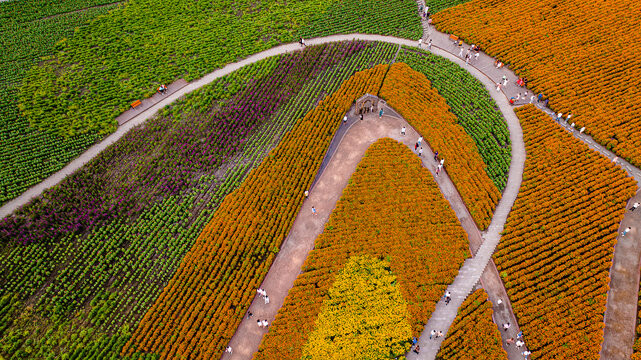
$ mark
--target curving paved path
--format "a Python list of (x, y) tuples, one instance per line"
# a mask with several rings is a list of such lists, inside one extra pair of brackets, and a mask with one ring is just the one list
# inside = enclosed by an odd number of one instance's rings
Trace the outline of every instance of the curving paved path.
[[(178, 80), (179, 84), (174, 83), (169, 85), (169, 89), (176, 88), (174, 92), (170, 93), (150, 107), (142, 111), (134, 109), (129, 110), (120, 116), (128, 118), (131, 112), (135, 115), (125, 122), (113, 133), (97, 144), (91, 147), (56, 173), (51, 175), (40, 183), (30, 188), (16, 198), (4, 204), (0, 209), (0, 219), (4, 218), (39, 195), (45, 190), (56, 185), (66, 177), (77, 170), (119, 139), (132, 128), (155, 116), (156, 112), (187, 94), (208, 84), (245, 66), (270, 57), (300, 50), (300, 45), (296, 43), (289, 43), (272, 48), (250, 56), (238, 62), (229, 64), (202, 77), (182, 87), (183, 80)], [(306, 45), (315, 45), (332, 42), (355, 40), (361, 40), (378, 41), (410, 46), (416, 45), (414, 41), (395, 37), (363, 34), (344, 34), (306, 40)], [(147, 99), (142, 103), (150, 103)]]
[[(239, 62), (230, 64), (203, 77), (168, 95), (151, 107), (135, 115), (132, 119), (121, 126), (112, 134), (99, 143), (90, 148), (62, 169), (26, 191), (21, 195), (0, 207), (0, 220), (42, 193), (46, 189), (55, 185), (89, 161), (135, 126), (154, 116), (158, 110), (188, 93), (205, 85), (244, 66), (268, 57), (298, 50), (299, 46), (296, 42), (275, 47), (251, 56)], [(519, 94), (526, 99), (517, 103), (522, 104), (530, 101), (531, 91), (524, 96), (525, 89), (514, 86), (516, 75), (507, 68), (497, 69), (493, 66), (493, 58), (483, 54), (468, 65), (453, 53), (459, 50), (451, 44), (447, 35), (427, 26), (423, 37), (425, 45), (430, 38), (433, 45), (431, 51), (436, 54), (448, 58), (465, 68), (485, 84), (508, 122), (512, 140), (513, 162), (510, 168), (510, 176), (519, 171), (514, 159), (521, 163), (525, 157), (524, 148), (521, 155), (517, 145), (522, 143), (522, 136), (519, 124), (508, 102), (508, 98)], [(608, 348), (611, 341), (631, 338), (626, 334), (634, 331), (634, 327), (627, 326), (625, 330), (619, 330), (617, 326), (613, 326), (612, 307), (617, 307), (614, 303), (634, 304), (636, 310), (639, 272), (635, 271), (637, 280), (635, 285), (627, 281), (625, 289), (628, 296), (622, 297), (613, 295), (621, 293), (617, 288), (619, 282), (613, 272), (606, 313), (606, 324), (604, 349)], [(386, 42), (409, 46), (416, 46), (418, 41), (386, 36), (358, 34), (347, 34), (307, 40), (308, 45), (355, 39)], [(513, 202), (512, 194), (503, 195), (506, 204), (511, 205), (498, 208), (491, 224), (484, 236), (485, 240), (498, 241), (497, 237)], [(615, 251), (612, 269), (639, 269), (639, 256), (621, 256), (622, 251)], [(497, 269), (491, 261), (484, 270), (481, 280), (486, 288), (501, 287), (500, 277), (496, 283)], [(490, 295), (490, 299), (496, 304), (496, 299), (501, 298), (505, 305), (501, 308), (494, 306), (495, 315), (514, 318), (505, 294), (499, 290)], [(613, 155), (604, 149), (600, 150), (598, 145), (591, 138), (573, 131), (576, 136), (591, 146), (612, 159)], [(621, 160), (620, 165), (639, 181), (641, 172), (636, 168)], [(639, 230), (635, 228), (627, 239), (620, 239), (617, 248), (622, 249), (622, 240), (631, 240), (640, 238)], [(497, 92), (494, 85), (500, 81), (505, 74), (511, 82)], [(638, 224), (637, 220), (629, 212), (621, 224)], [(626, 311), (621, 313), (622, 317), (636, 318)], [(638, 245), (639, 241), (634, 241), (637, 245), (631, 251), (641, 253)], [(629, 348), (631, 353), (632, 343), (620, 345)], [(630, 259), (636, 257), (636, 265)], [(635, 287), (637, 291), (630, 291), (630, 287)]]
[[(629, 359), (632, 353), (636, 331), (637, 305), (640, 279), (641, 257), (641, 223), (637, 214), (627, 211), (621, 225), (621, 230), (629, 226), (634, 229), (624, 237), (618, 237), (610, 273), (610, 281), (604, 321), (605, 322), (604, 339), (600, 355), (605, 359)], [(458, 59), (457, 63), (468, 70), (476, 68), (495, 84), (501, 81), (503, 76), (507, 77), (509, 83), (498, 90), (488, 88), (496, 101), (494, 94), (501, 94), (506, 101), (512, 97), (521, 99), (516, 102), (517, 106), (532, 103), (554, 119), (555, 113), (531, 96), (535, 94), (527, 89), (516, 85), (515, 80), (519, 78), (507, 67), (497, 69), (494, 65), (494, 58), (482, 53), (478, 60), (472, 60), (468, 66), (463, 59), (458, 56), (458, 49), (449, 39), (449, 35), (440, 32), (424, 23), (424, 44), (431, 39), (434, 48), (448, 51), (454, 57)], [(574, 136), (585, 143), (589, 147), (610, 159), (615, 159), (616, 155), (566, 122), (561, 121), (561, 125)], [(641, 170), (622, 159), (617, 159), (617, 163), (641, 185)], [(492, 299), (493, 295), (489, 293), (488, 283), (495, 280), (495, 276), (485, 276), (489, 271), (498, 274), (492, 261), (485, 272), (483, 278), (484, 287)], [(629, 203), (641, 202), (641, 195), (637, 194)], [(505, 301), (507, 294), (498, 297)], [(505, 311), (494, 306), (494, 311)], [(463, 48), (468, 49), (470, 44), (464, 44)], [(507, 112), (501, 107), (504, 117)], [(503, 287), (499, 276), (499, 284)], [(504, 345), (510, 355), (509, 349)]]
[[(262, 297), (256, 296), (249, 309), (253, 316), (242, 321), (229, 344), (233, 350), (233, 354), (224, 354), (221, 359), (250, 359), (259, 346), (266, 329), (256, 326), (256, 320), (267, 319), (271, 324), (282, 305), (318, 235), (322, 232), (327, 221), (355, 169), (369, 146), (380, 138), (389, 137), (402, 143), (412, 150), (419, 135), (410, 125), (387, 106), (385, 110), (386, 115), (380, 120), (377, 114), (367, 114), (363, 122), (356, 120), (356, 116), (351, 116), (347, 125), (340, 125), (348, 129), (334, 139), (335, 150), (317, 180), (295, 221), (288, 236), (261, 286), (267, 293), (270, 299), (270, 304), (264, 304)], [(445, 171), (435, 177), (436, 164), (433, 160), (433, 153), (428, 145), (424, 145), (424, 155), (421, 159), (424, 167), (429, 168), (444, 196), (449, 202), (470, 238), (474, 238), (476, 243), (481, 243), (481, 235), (458, 192)], [(491, 243), (486, 241), (473, 259), (467, 259), (451, 287), (453, 298), (448, 308), (455, 317), (458, 307), (471, 291), (479, 279), (493, 251)], [(407, 129), (405, 136), (400, 135), (400, 130), (404, 125)], [(313, 205), (319, 214), (313, 215), (311, 209)], [(409, 353), (408, 358), (414, 360), (413, 353)], [(424, 342), (424, 335), (419, 341)]]

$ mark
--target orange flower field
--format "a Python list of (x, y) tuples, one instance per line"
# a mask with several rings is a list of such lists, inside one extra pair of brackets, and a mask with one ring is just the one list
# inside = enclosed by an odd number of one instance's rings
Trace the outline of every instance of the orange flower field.
[(641, 3), (637, 0), (569, 0), (565, 1), (547, 0), (536, 1), (516, 0), (495, 1), (475, 0), (444, 10), (433, 17), (434, 25), (440, 30), (460, 36), (469, 43), (479, 44), (485, 52), (503, 61), (520, 76), (528, 78), (530, 88), (537, 92), (541, 92), (550, 99), (549, 106), (556, 112), (573, 115), (572, 122), (576, 122), (578, 128), (585, 126), (585, 131), (598, 141), (638, 167), (641, 166), (641, 105), (636, 87), (641, 76), (641, 58), (635, 50), (635, 45), (641, 43)]
[(481, 231), (488, 226), (491, 220), (493, 212), (500, 198), (500, 193), (485, 171), (486, 166), (481, 157), (474, 141), (457, 122), (457, 118), (449, 111), (449, 107), (445, 101), (431, 85), (425, 75), (414, 70), (404, 63), (395, 63), (390, 68), (380, 92), (381, 97), (387, 100), (388, 104), (395, 109), (419, 132), (434, 151), (438, 150), (440, 157), (445, 159), (444, 166)]
[(470, 295), (463, 303), (459, 309), (457, 316), (451, 326), (446, 337), (441, 345), (437, 358), (445, 360), (454, 359), (459, 359), (463, 360), (472, 359), (486, 359), (499, 360), (503, 359), (507, 360), (507, 353), (502, 347), (501, 335), (496, 325), (493, 321), (493, 315), (492, 304), (489, 302), (487, 294), (483, 289), (479, 289)]
[[(272, 360), (300, 359), (312, 331), (318, 332), (318, 317), (322, 304), (330, 298), (330, 289), (350, 258), (367, 255), (389, 262), (391, 273), (395, 275), (409, 312), (409, 322), (415, 337), (420, 334), (437, 302), (456, 275), (465, 258), (469, 257), (467, 237), (449, 204), (443, 197), (430, 172), (422, 166), (416, 155), (408, 148), (391, 139), (386, 138), (378, 141), (369, 148), (339, 200), (323, 232), (316, 240), (314, 249), (309, 255), (299, 275), (253, 359), (260, 360)], [(359, 333), (371, 331), (366, 324), (379, 323), (384, 319), (369, 319), (355, 316), (353, 319), (336, 319), (344, 323), (362, 323)], [(404, 349), (394, 348), (388, 351), (394, 356), (409, 350), (409, 337)], [(336, 338), (335, 352), (343, 349)], [(354, 309), (352, 314), (363, 313)], [(361, 307), (373, 306), (362, 303)]]
[(633, 353), (631, 359), (634, 360), (641, 360), (641, 291), (640, 289), (639, 296), (639, 300), (637, 305), (638, 313), (637, 318), (636, 337), (633, 348)]
[(153, 305), (143, 318), (122, 353), (129, 354), (137, 351), (159, 353), (163, 359), (185, 358), (194, 359), (207, 359), (218, 358), (242, 319), (254, 296), (256, 287), (262, 282), (293, 222), (302, 204), (304, 190), (310, 186), (319, 168), (328, 146), (343, 116), (355, 99), (364, 94), (378, 92), (388, 65), (380, 65), (374, 68), (357, 73), (341, 85), (340, 89), (319, 103), (317, 107), (300, 120), (258, 168), (251, 172), (239, 188), (226, 197), (191, 249), (186, 255), (177, 271)]
[(609, 279), (609, 273), (619, 224), (624, 215), (626, 202), (637, 190), (636, 182), (621, 169), (568, 133), (548, 116), (533, 106), (529, 105), (516, 110), (522, 125), (527, 155), (522, 185), (517, 199), (507, 220), (503, 236), (493, 257), (504, 283), (533, 359), (538, 358), (568, 359), (572, 358), (597, 359), (603, 338), (604, 315)]

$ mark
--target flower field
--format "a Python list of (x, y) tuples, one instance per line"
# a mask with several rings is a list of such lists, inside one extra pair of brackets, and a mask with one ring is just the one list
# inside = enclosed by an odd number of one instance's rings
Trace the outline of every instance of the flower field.
[(471, 0), (425, 0), (426, 5), (429, 6), (429, 11), (433, 14), (434, 14), (448, 8), (456, 6), (467, 2)]
[(54, 54), (55, 44), (63, 38), (72, 36), (75, 28), (82, 27), (88, 21), (113, 9), (115, 5), (84, 9), (89, 6), (108, 4), (114, 0), (85, 0), (57, 2), (27, 0), (29, 1), (0, 2), (0, 43), (3, 51), (0, 52), (0, 110), (0, 189), (0, 205), (6, 201), (18, 196), (29, 187), (36, 184), (49, 174), (60, 169), (68, 162), (89, 146), (93, 144), (98, 137), (94, 134), (85, 134), (66, 138), (58, 135), (53, 131), (41, 131), (30, 127), (28, 120), (19, 114), (18, 105), (18, 91), (23, 79), (30, 67), (36, 64), (40, 57)]
[(398, 55), (396, 61), (406, 63), (415, 70), (424, 74), (433, 86), (446, 101), (452, 113), (456, 115), (458, 122), (475, 142), (479, 152), (486, 165), (486, 172), (500, 192), (504, 189), (510, 164), (511, 152), (509, 133), (506, 123), (500, 111), (497, 110), (496, 105), (484, 85), (467, 71), (447, 59), (419, 50), (404, 47)]
[(636, 166), (641, 166), (641, 110), (637, 94), (633, 89), (635, 82), (641, 75), (641, 59), (632, 51), (620, 51), (640, 42), (641, 36), (637, 30), (641, 24), (639, 1), (632, 0), (603, 1), (597, 0), (572, 0), (559, 2), (554, 0), (532, 1), (519, 0), (493, 1), (474, 0), (463, 5), (447, 9), (433, 16), (436, 28), (461, 36), (469, 43), (480, 44), (485, 52), (502, 60), (520, 75), (528, 79), (529, 87), (549, 99), (549, 107), (558, 113), (573, 114), (572, 121), (581, 127), (597, 141)]
[(503, 236), (493, 257), (503, 280), (519, 323), (533, 358), (597, 358), (603, 338), (603, 317), (609, 281), (609, 273), (619, 224), (623, 217), (627, 200), (635, 194), (638, 185), (624, 171), (568, 133), (545, 114), (531, 105), (517, 109), (523, 130), (527, 156), (521, 189), (507, 221)]
[[(172, 195), (161, 190), (163, 196), (151, 199), (147, 206), (132, 213), (123, 213), (92, 228), (19, 246), (14, 242), (5, 243), (0, 256), (0, 299), (7, 299), (7, 307), (0, 309), (0, 316), (15, 321), (6, 323), (8, 330), (0, 329), (0, 356), (6, 356), (5, 348), (14, 348), (19, 352), (30, 346), (33, 353), (66, 355), (80, 359), (95, 357), (106, 358), (116, 357), (139, 320), (153, 303), (224, 197), (240, 185), (251, 169), (255, 168), (290, 128), (312, 108), (324, 94), (332, 93), (357, 70), (369, 67), (373, 63), (390, 61), (397, 48), (391, 45), (362, 42), (350, 42), (307, 48), (302, 52), (273, 58), (241, 69), (189, 95), (125, 137), (95, 161), (105, 163), (136, 163), (135, 152), (112, 150), (133, 148), (146, 154), (167, 152), (166, 156), (174, 156), (175, 147), (198, 145), (207, 128), (202, 126), (191, 129), (185, 124), (207, 123), (207, 119), (220, 119), (231, 104), (248, 103), (242, 96), (256, 100), (256, 93), (247, 90), (263, 87), (269, 88), (279, 67), (296, 65), (297, 70), (289, 73), (286, 82), (297, 82), (290, 89), (289, 101), (281, 101), (282, 105), (245, 137), (239, 151), (213, 170), (201, 167), (182, 191)], [(51, 219), (53, 225), (73, 219), (74, 214), (60, 214), (58, 221)], [(138, 167), (132, 166), (122, 171), (139, 177)], [(230, 125), (240, 124), (243, 116), (239, 113), (236, 119), (227, 118)], [(36, 303), (31, 313), (24, 303), (27, 298)], [(154, 182), (148, 179), (140, 189), (152, 189)], [(64, 193), (73, 194), (74, 188), (62, 188)], [(25, 331), (34, 335), (25, 337)]]
[(342, 270), (336, 277), (321, 306), (315, 328), (302, 350), (302, 358), (311, 360), (346, 359), (368, 359), (395, 358), (405, 354), (407, 350), (406, 344), (412, 335), (407, 305), (399, 288), (396, 276), (392, 273), (389, 262), (379, 260), (370, 256), (357, 256), (349, 259)]
[(377, 93), (388, 67), (380, 65), (372, 69), (359, 72), (341, 85), (340, 89), (322, 101), (287, 133), (280, 143), (257, 168), (253, 170), (239, 188), (226, 197), (154, 304), (144, 316), (123, 353), (128, 354), (136, 351), (160, 353), (161, 358), (172, 358), (179, 354), (193, 359), (218, 357), (244, 315), (255, 293), (255, 288), (261, 283), (289, 230), (302, 203), (304, 190), (308, 188), (316, 174), (335, 131), (354, 100), (365, 93)]
[[(351, 178), (322, 233), (316, 240), (299, 276), (260, 346), (259, 352), (254, 355), (255, 360), (276, 360), (299, 359), (318, 347), (318, 333), (324, 334), (326, 318), (322, 311), (333, 298), (331, 289), (340, 279), (340, 273), (355, 256), (369, 256), (389, 262), (390, 272), (396, 276), (400, 290), (406, 302), (413, 337), (419, 335), (445, 289), (453, 280), (465, 258), (469, 257), (467, 238), (448, 202), (443, 197), (430, 172), (421, 166), (419, 159), (406, 147), (386, 137), (371, 145)], [(358, 326), (353, 332), (371, 332), (369, 324), (388, 320), (362, 314), (364, 309), (375, 305), (360, 302), (360, 308), (353, 308), (334, 321)], [(402, 354), (409, 350), (410, 337), (406, 336), (402, 345), (395, 340), (388, 343), (378, 342), (378, 351), (395, 355)], [(353, 348), (354, 344), (347, 340), (323, 345), (323, 349)], [(403, 338), (402, 333), (393, 332), (395, 339)], [(398, 332), (404, 329), (399, 325)]]
[[(236, 84), (213, 90), (232, 98), (215, 110), (177, 122), (174, 116), (164, 116), (129, 133), (120, 141), (62, 183), (16, 213), (0, 221), (0, 240), (26, 243), (57, 239), (68, 233), (79, 232), (122, 215), (132, 216), (160, 197), (177, 194), (196, 181), (201, 174), (213, 171), (239, 150), (250, 134), (302, 89), (303, 84), (327, 68), (335, 65), (363, 48), (364, 44), (356, 42), (314, 47), (280, 58), (273, 58), (251, 68), (255, 71), (237, 80)], [(211, 94), (200, 92), (194, 106), (211, 107)], [(250, 84), (242, 91), (234, 95), (234, 87), (246, 80)], [(190, 108), (180, 110), (189, 114)]]
[[(4, 35), (0, 41), (5, 49), (0, 56), (0, 88), (3, 92), (0, 102), (0, 137), (4, 146), (0, 147), (0, 204), (15, 197), (53, 173), (116, 128), (115, 118), (135, 100), (151, 96), (160, 83), (169, 83), (179, 78), (195, 79), (223, 65), (284, 42), (297, 41), (298, 32), (311, 24), (311, 16), (329, 16), (327, 11), (336, 1), (305, 0), (292, 3), (276, 0), (257, 3), (250, 1), (210, 1), (206, 2), (145, 0), (99, 7), (114, 0), (76, 0), (60, 3), (41, 0), (21, 0), (17, 2), (0, 2), (0, 29)], [(421, 32), (420, 24), (411, 0), (395, 0), (376, 12), (377, 16), (386, 18), (385, 26), (379, 20), (376, 30), (383, 34), (402, 36)], [(370, 23), (351, 16), (340, 16), (340, 22), (325, 23), (323, 19), (314, 22), (314, 28), (303, 32), (309, 36), (346, 31), (372, 32), (365, 28)], [(361, 1), (351, 0), (344, 11), (353, 9)], [(174, 26), (178, 20), (186, 26)], [(381, 0), (366, 0), (374, 4)]]
[(456, 359), (494, 359), (492, 360), (508, 359), (507, 353), (502, 347), (501, 335), (496, 325), (493, 321), (493, 315), (492, 304), (489, 302), (487, 294), (483, 289), (479, 289), (467, 297), (459, 309), (457, 316), (449, 329), (448, 333), (443, 342), (436, 358), (441, 360)]
[(641, 360), (641, 289), (639, 295), (639, 301), (637, 307), (638, 315), (637, 313), (637, 318), (636, 337), (633, 348), (633, 353), (631, 357), (632, 360)]
[(480, 229), (485, 229), (489, 224), (495, 207), (499, 200), (501, 195), (486, 171), (486, 165), (481, 157), (474, 141), (457, 122), (456, 116), (450, 112), (450, 108), (422, 73), (417, 72), (404, 63), (396, 63), (391, 67), (379, 94), (395, 109), (419, 132), (434, 151), (438, 150), (441, 158), (445, 158), (445, 168), (462, 197), (476, 223)]
[(299, 30), (299, 35), (305, 38), (319, 37), (342, 33), (346, 34), (353, 33), (362, 33), (388, 35), (411, 39), (419, 39), (422, 35), (421, 19), (417, 12), (416, 2), (409, 0), (345, 0), (341, 1), (332, 1), (328, 7), (322, 11), (312, 14), (310, 23)]

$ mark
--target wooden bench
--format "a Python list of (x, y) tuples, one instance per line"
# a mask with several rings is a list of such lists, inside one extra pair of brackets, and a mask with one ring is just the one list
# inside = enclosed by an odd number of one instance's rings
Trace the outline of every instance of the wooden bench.
[(449, 37), (450, 40), (454, 41), (458, 41), (459, 39), (459, 37), (453, 34), (452, 33)]
[(139, 100), (134, 101), (136, 102), (131, 103), (131, 107), (134, 109), (142, 104), (143, 103)]

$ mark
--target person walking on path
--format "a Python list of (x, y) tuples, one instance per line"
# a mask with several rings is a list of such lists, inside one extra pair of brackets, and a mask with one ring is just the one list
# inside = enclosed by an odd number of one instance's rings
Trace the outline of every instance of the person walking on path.
[(506, 340), (506, 346), (509, 346), (510, 344), (514, 344), (515, 342), (514, 338), (510, 338)]
[(437, 167), (436, 172), (436, 173), (437, 178), (443, 166), (440, 163)]
[(430, 38), (427, 45), (428, 50), (431, 50), (432, 45), (432, 41)]
[(232, 354), (233, 352), (232, 348), (229, 346), (227, 346), (225, 350), (225, 354), (226, 353)]
[(516, 347), (518, 348), (522, 347), (525, 343), (521, 340), (517, 340), (516, 343)]
[(496, 84), (496, 88), (497, 92), (499, 92), (501, 88), (501, 84), (500, 82)]
[(435, 150), (434, 159), (437, 163), (439, 161), (438, 158), (439, 153), (440, 152), (436, 151)]
[(257, 320), (257, 323), (258, 327), (263, 327), (262, 322), (261, 320)]
[(503, 75), (502, 80), (503, 87), (504, 86), (506, 86), (508, 82), (508, 79), (506, 75)]
[(444, 299), (445, 304), (448, 305), (451, 300), (451, 293), (448, 291), (446, 291)]
[(415, 145), (415, 149), (414, 150), (416, 151), (418, 149), (419, 145), (418, 141)]
[(267, 320), (263, 320), (262, 322), (262, 326), (266, 328), (270, 325), (269, 324)]
[(565, 120), (566, 122), (570, 122), (569, 121), (572, 116), (572, 114), (568, 114)]
[(523, 352), (522, 351), (522, 355), (523, 355), (526, 360), (527, 358), (531, 353), (531, 352), (527, 350)]
[(312, 211), (313, 215), (317, 215), (317, 212), (314, 206), (312, 206)]
[(422, 48), (421, 47), (423, 40), (421, 37), (418, 41), (418, 48)]
[(418, 152), (419, 157), (422, 157), (423, 150), (422, 146), (419, 150), (419, 154)]
[(421, 136), (420, 135), (417, 141), (417, 142), (419, 145), (419, 147), (422, 143), (423, 137)]
[(463, 57), (464, 50), (463, 47), (460, 47), (459, 55), (458, 55), (459, 57)]
[(404, 125), (401, 130), (401, 135), (404, 135), (402, 136), (406, 135), (406, 128)]
[(309, 196), (309, 192), (307, 189), (304, 193), (305, 198), (306, 200)]
[(264, 302), (266, 305), (269, 304), (270, 301), (268, 296), (265, 296), (264, 301)]
[(503, 326), (504, 331), (506, 331), (510, 328), (511, 324), (509, 323), (504, 323)]
[(442, 336), (444, 335), (442, 331), (439, 330), (436, 335), (436, 338), (444, 337)]
[(360, 120), (363, 121), (364, 116), (363, 115), (361, 112), (360, 116)]
[(431, 340), (435, 335), (436, 335), (437, 331), (433, 329), (434, 330), (431, 330), (429, 339)]
[(420, 350), (420, 346), (417, 344), (413, 351), (417, 354), (419, 354)]
[(631, 211), (635, 211), (640, 205), (640, 203), (639, 202), (635, 202), (629, 210)]
[(440, 165), (442, 168), (444, 165), (444, 160), (445, 162), (444, 157), (442, 160), (441, 158)]
[(379, 112), (379, 118), (381, 118), (383, 116), (384, 112), (383, 108), (381, 108)]
[(624, 237), (627, 233), (631, 231), (631, 227), (627, 227), (621, 234), (622, 237)]

